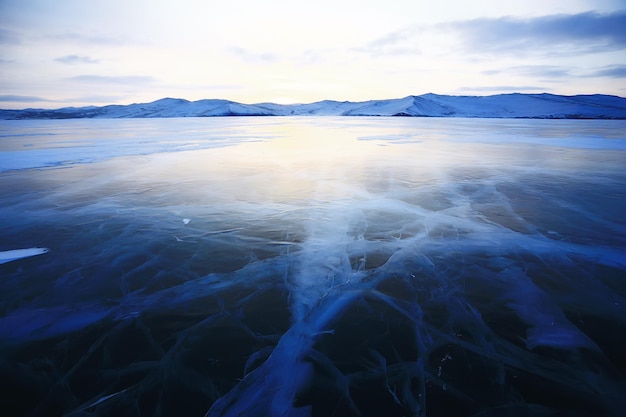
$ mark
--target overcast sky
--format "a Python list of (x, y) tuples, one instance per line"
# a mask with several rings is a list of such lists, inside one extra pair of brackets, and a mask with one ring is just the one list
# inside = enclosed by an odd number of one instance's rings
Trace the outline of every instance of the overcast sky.
[(329, 99), (353, 101), (392, 98), (429, 93), (464, 95), (483, 95), (514, 92), (547, 92), (566, 95), (599, 93), (626, 96), (626, 2), (622, 0), (427, 0), (35, 0), (0, 0), (0, 108), (57, 107), (84, 105), (126, 104), (172, 97), (189, 99), (222, 98), (247, 103), (268, 102), (291, 103)]

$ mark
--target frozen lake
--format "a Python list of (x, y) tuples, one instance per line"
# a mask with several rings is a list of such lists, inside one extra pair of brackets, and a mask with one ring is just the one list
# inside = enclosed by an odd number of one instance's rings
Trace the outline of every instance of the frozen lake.
[(419, 416), (618, 415), (626, 404), (626, 121), (310, 117), (0, 121), (0, 251), (47, 247), (48, 253), (0, 263), (0, 377), (5, 409), (18, 410), (16, 415), (237, 416)]

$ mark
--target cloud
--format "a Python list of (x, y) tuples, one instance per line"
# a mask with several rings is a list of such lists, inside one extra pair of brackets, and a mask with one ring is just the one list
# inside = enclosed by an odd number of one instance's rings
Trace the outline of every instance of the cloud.
[(248, 62), (265, 63), (269, 63), (274, 62), (278, 60), (278, 56), (274, 54), (270, 53), (261, 53), (253, 52), (244, 48), (238, 47), (231, 47), (226, 49), (230, 54), (234, 55)]
[(563, 77), (570, 76), (570, 70), (560, 66), (550, 65), (527, 65), (525, 66), (520, 66), (512, 67), (510, 70), (516, 74), (519, 75), (538, 77), (559, 78)]
[(0, 29), (0, 44), (19, 44), (21, 43), (20, 38), (16, 32), (11, 30), (4, 29)]
[(459, 91), (484, 92), (500, 92), (505, 91), (510, 92), (533, 91), (540, 91), (542, 92), (549, 91), (552, 89), (538, 86), (478, 86), (476, 87), (462, 87), (458, 89)]
[(89, 96), (84, 96), (64, 99), (60, 102), (77, 103), (115, 103), (128, 98), (129, 97), (123, 96), (117, 96), (95, 95), (87, 95)]
[(560, 66), (550, 65), (526, 65), (522, 66), (515, 66), (502, 69), (486, 70), (481, 72), (485, 75), (495, 75), (499, 74), (512, 75), (517, 75), (533, 77), (560, 78), (570, 76), (570, 70)]
[(72, 32), (67, 32), (65, 33), (49, 34), (45, 36), (45, 39), (63, 42), (68, 42), (91, 45), (110, 46), (127, 44), (129, 41), (124, 41), (118, 38), (113, 37), (78, 33)]
[(467, 49), (475, 53), (490, 52), (518, 54), (522, 52), (543, 51), (547, 50), (556, 55), (572, 53), (589, 53), (610, 51), (626, 49), (626, 10), (613, 13), (603, 14), (592, 12), (551, 15), (525, 19), (507, 16), (499, 18), (482, 18), (465, 21), (452, 22), (438, 25), (441, 29), (459, 32)]
[(596, 71), (586, 76), (589, 77), (599, 77), (620, 78), (626, 78), (626, 65), (610, 65)]
[(500, 69), (486, 70), (482, 71), (483, 75), (489, 76), (502, 74), (524, 76), (536, 78), (542, 77), (545, 78), (556, 78), (560, 79), (566, 77), (581, 77), (586, 78), (597, 77), (620, 78), (626, 78), (626, 65), (610, 65), (598, 68), (594, 71), (584, 74), (579, 71), (578, 73), (572, 73), (572, 69), (568, 69), (560, 66), (546, 65), (528, 65), (524, 66), (516, 66)]
[(51, 100), (44, 98), (35, 96), (15, 95), (0, 95), (0, 102), (51, 102), (55, 100)]
[(407, 28), (397, 31), (391, 32), (368, 43), (364, 47), (353, 48), (352, 50), (356, 52), (367, 53), (374, 56), (414, 55), (418, 55), (421, 54), (421, 50), (413, 44), (418, 34), (416, 28)]
[(79, 75), (72, 77), (68, 78), (68, 80), (86, 83), (109, 84), (121, 84), (125, 85), (148, 84), (153, 82), (156, 80), (152, 77), (148, 76), (138, 76), (134, 75), (128, 76), (114, 76), (92, 75)]
[[(586, 13), (549, 15), (530, 18), (507, 16), (496, 18), (481, 18), (428, 25), (412, 26), (386, 34), (360, 47), (351, 49), (355, 52), (367, 53), (373, 56), (408, 55), (426, 54), (438, 46), (432, 44), (436, 38), (443, 39), (452, 36), (454, 44), (453, 50), (459, 51), (459, 44), (463, 52), (475, 54), (489, 53), (525, 55), (535, 53), (557, 56), (567, 56), (584, 53), (592, 53), (621, 50), (626, 49), (626, 11), (603, 14), (591, 11)], [(542, 69), (543, 76), (552, 77), (564, 76), (558, 68)], [(434, 50), (436, 54), (444, 51)], [(443, 43), (442, 48), (449, 47)]]
[(100, 61), (87, 56), (71, 55), (67, 55), (65, 56), (59, 57), (54, 60), (65, 64), (73, 64), (86, 63), (90, 64), (97, 63)]

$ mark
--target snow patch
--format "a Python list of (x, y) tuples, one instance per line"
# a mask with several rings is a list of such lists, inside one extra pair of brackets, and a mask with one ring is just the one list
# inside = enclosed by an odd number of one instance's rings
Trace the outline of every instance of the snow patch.
[(20, 249), (14, 250), (0, 251), (0, 264), (2, 264), (21, 259), (42, 254), (46, 253), (50, 250), (47, 248), (42, 248), (34, 247), (36, 248)]

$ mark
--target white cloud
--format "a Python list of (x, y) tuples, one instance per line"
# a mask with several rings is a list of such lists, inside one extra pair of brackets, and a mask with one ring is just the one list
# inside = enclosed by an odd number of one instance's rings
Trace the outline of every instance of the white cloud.
[(36, 102), (45, 102), (54, 101), (41, 97), (34, 96), (14, 95), (0, 95), (0, 102), (21, 102), (25, 103)]
[(478, 53), (517, 54), (538, 52), (542, 53), (579, 55), (626, 49), (626, 10), (604, 14), (589, 12), (574, 14), (562, 14), (525, 18), (507, 16), (496, 18), (481, 18), (447, 23), (439, 25), (441, 28), (458, 32), (467, 52)]
[(586, 76), (593, 77), (599, 77), (622, 78), (626, 78), (626, 65), (609, 65), (595, 70)]
[(80, 75), (74, 76), (69, 78), (70, 81), (75, 81), (84, 83), (101, 84), (118, 84), (129, 85), (146, 84), (154, 82), (155, 78), (148, 76), (133, 75), (125, 76), (89, 75)]
[(99, 62), (99, 60), (92, 58), (88, 56), (81, 56), (73, 54), (74, 55), (67, 55), (60, 57), (56, 58), (55, 61), (60, 62), (66, 64), (94, 64)]

